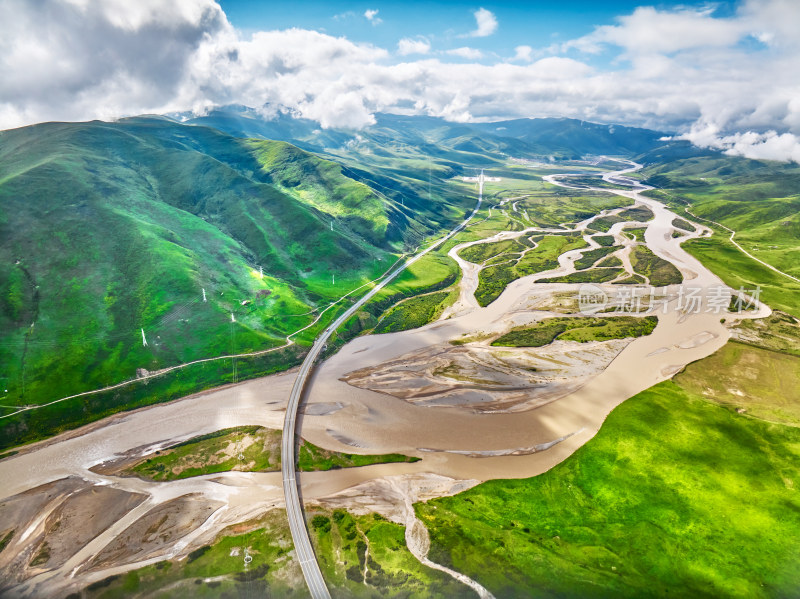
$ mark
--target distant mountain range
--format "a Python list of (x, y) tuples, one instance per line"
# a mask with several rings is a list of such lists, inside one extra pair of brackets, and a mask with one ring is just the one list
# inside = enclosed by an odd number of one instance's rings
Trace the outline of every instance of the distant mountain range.
[(236, 136), (286, 140), (311, 151), (343, 147), (354, 140), (378, 146), (414, 145), (422, 153), (433, 157), (457, 159), (464, 165), (471, 162), (461, 154), (476, 154), (472, 161), (483, 162), (488, 157), (499, 159), (508, 156), (546, 156), (561, 159), (577, 159), (589, 154), (628, 155), (644, 153), (665, 145), (661, 139), (666, 133), (618, 125), (606, 125), (565, 118), (519, 119), (486, 123), (453, 123), (436, 117), (377, 114), (375, 124), (363, 130), (321, 129), (315, 121), (294, 118), (280, 113), (268, 120), (252, 109), (235, 105), (211, 111), (205, 116), (186, 118), (185, 123), (207, 125)]

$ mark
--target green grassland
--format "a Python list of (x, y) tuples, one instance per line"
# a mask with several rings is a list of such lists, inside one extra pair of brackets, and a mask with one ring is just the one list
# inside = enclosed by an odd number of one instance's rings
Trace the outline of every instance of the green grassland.
[[(182, 443), (159, 451), (154, 455), (126, 468), (125, 474), (138, 476), (149, 480), (168, 481), (227, 471), (262, 472), (281, 471), (281, 431), (255, 426), (243, 426), (218, 431), (188, 440)], [(413, 462), (419, 459), (398, 454), (374, 455), (347, 454), (323, 449), (302, 439), (298, 451), (298, 470), (303, 471), (314, 471), (363, 466), (380, 463)]]
[(239, 380), (269, 375), (283, 370), (301, 361), (307, 350), (300, 346), (293, 346), (273, 352), (241, 358), (218, 360), (200, 363), (149, 379), (141, 379), (123, 387), (63, 401), (44, 408), (25, 411), (11, 418), (4, 419), (0, 431), (0, 447), (11, 447), (38, 440), (120, 412), (180, 398), (201, 390), (213, 388)]
[[(527, 226), (546, 227), (558, 227), (565, 223), (575, 223), (595, 215), (601, 211), (630, 205), (633, 200), (608, 193), (567, 189), (544, 182), (541, 178), (541, 174), (548, 174), (553, 171), (512, 165), (499, 169), (492, 169), (492, 174), (501, 177), (501, 182), (487, 182), (484, 187), (484, 205), (494, 213), (505, 209), (508, 218), (520, 229)], [(509, 226), (498, 230), (516, 230)]]
[(381, 244), (384, 240), (389, 220), (382, 198), (366, 185), (343, 176), (342, 166), (332, 161), (317, 159), (309, 159), (309, 154), (286, 142), (273, 142), (249, 140), (247, 144), (251, 147), (262, 171), (279, 189), (305, 203), (309, 204), (338, 221), (340, 226), (348, 227), (369, 239), (372, 243)]
[(565, 223), (576, 223), (597, 214), (602, 210), (622, 207), (630, 204), (631, 200), (623, 197), (600, 192), (595, 193), (557, 188), (548, 185), (546, 192), (534, 195), (518, 204), (518, 208), (527, 210), (532, 226), (549, 227), (559, 226)]
[(619, 257), (615, 256), (610, 256), (597, 262), (597, 266), (606, 268), (611, 267), (622, 267), (623, 265), (622, 261)]
[[(115, 599), (134, 596), (145, 596), (160, 599), (183, 597), (214, 598), (260, 596), (299, 598), (308, 596), (301, 574), (291, 553), (292, 545), (285, 510), (272, 510), (258, 520), (226, 529), (213, 543), (194, 550), (184, 559), (171, 559), (98, 581), (70, 597), (74, 599)], [(245, 567), (244, 563), (245, 549), (252, 558), (252, 562)]]
[(796, 426), (800, 426), (800, 357), (731, 341), (707, 359), (691, 364), (674, 378), (676, 382), (690, 392), (733, 409), (743, 410), (747, 414), (767, 421)]
[(420, 458), (393, 453), (389, 454), (371, 455), (352, 454), (323, 449), (304, 440), (300, 446), (298, 453), (298, 470), (303, 471), (325, 471), (335, 469), (366, 466), (376, 464), (406, 462), (417, 462)]
[(749, 319), (741, 321), (733, 330), (734, 336), (738, 341), (771, 350), (796, 356), (800, 356), (800, 319), (786, 313), (774, 311), (769, 317), (761, 319)]
[(760, 299), (772, 307), (800, 317), (800, 284), (793, 281), (750, 259), (718, 233), (712, 237), (689, 240), (683, 246), (686, 250), (710, 268), (728, 285), (735, 289), (744, 288), (748, 293), (760, 287)]
[(640, 285), (645, 283), (645, 279), (639, 275), (633, 275), (627, 278), (622, 279), (611, 284), (624, 285)]
[(515, 329), (493, 341), (492, 346), (523, 347), (538, 347), (547, 345), (557, 339), (583, 342), (638, 337), (651, 334), (657, 323), (657, 317), (651, 316), (641, 318), (630, 316), (615, 316), (611, 317), (561, 317), (547, 318), (535, 323), (531, 326)]
[(611, 235), (593, 235), (593, 240), (600, 245), (605, 247), (609, 246), (613, 246), (615, 243), (614, 237)]
[[(378, 293), (357, 313), (346, 322), (340, 331), (335, 334), (329, 344), (327, 356), (336, 351), (348, 340), (360, 334), (373, 331), (378, 325), (378, 332), (390, 332), (381, 330), (386, 319), (381, 320), (381, 316), (391, 311), (392, 315), (386, 326), (406, 328), (392, 328), (392, 331), (421, 326), (437, 318), (441, 311), (451, 300), (450, 291), (436, 304), (426, 297), (451, 286), (458, 280), (459, 271), (456, 262), (446, 255), (449, 246), (438, 248), (418, 260)], [(421, 296), (418, 301), (415, 296)]]
[(688, 232), (693, 232), (696, 227), (686, 220), (679, 217), (677, 217), (671, 222), (672, 226), (678, 229)]
[(613, 268), (599, 267), (580, 271), (557, 277), (539, 279), (538, 282), (557, 283), (602, 283), (611, 281), (627, 273), (623, 268)]
[(519, 278), (542, 271), (558, 268), (558, 256), (568, 251), (581, 248), (587, 245), (580, 235), (546, 235), (535, 248), (528, 251), (520, 258), (513, 253), (507, 255), (516, 262), (486, 267), (479, 272), (479, 283), (475, 295), (476, 299), (481, 306), (486, 306), (499, 297), (509, 283)]
[(497, 597), (791, 597), (800, 584), (800, 503), (796, 488), (800, 475), (800, 429), (766, 423), (713, 404), (671, 381), (660, 384), (626, 401), (611, 413), (598, 434), (566, 461), (544, 474), (531, 479), (490, 481), (456, 496), (416, 505), (417, 513), (432, 533), (431, 558), (478, 580)]
[(448, 304), (457, 298), (457, 291), (442, 291), (418, 296), (405, 300), (386, 312), (372, 332), (377, 334), (401, 331), (417, 328), (437, 319)]
[(365, 516), (354, 516), (344, 510), (336, 510), (332, 512), (312, 510), (308, 514), (314, 547), (320, 563), (320, 567), (334, 597), (420, 597), (475, 597), (474, 592), (448, 575), (422, 566), (406, 547), (404, 527), (388, 521), (376, 514)]
[(630, 259), (634, 272), (648, 278), (651, 285), (657, 287), (679, 284), (684, 280), (679, 270), (671, 263), (657, 256), (646, 246), (640, 245), (633, 248), (630, 255)]
[(602, 232), (608, 232), (614, 224), (622, 222), (647, 222), (653, 218), (653, 214), (648, 207), (639, 206), (624, 211), (618, 214), (614, 214), (598, 218), (592, 221), (591, 225), (592, 229)]
[(582, 253), (581, 257), (577, 259), (574, 263), (575, 268), (578, 270), (586, 269), (592, 266), (601, 259), (618, 250), (620, 248), (612, 247), (601, 247), (596, 249), (587, 251)]
[(525, 244), (523, 239), (512, 239), (490, 243), (482, 243), (466, 247), (459, 252), (459, 257), (472, 263), (481, 264), (493, 258), (508, 259), (505, 255), (512, 254), (516, 256), (532, 246)]
[[(647, 183), (660, 188), (647, 193), (674, 208), (677, 213), (689, 220), (694, 218), (683, 210), (687, 207), (698, 217), (723, 224), (736, 232), (735, 240), (749, 252), (780, 270), (800, 278), (800, 263), (797, 258), (800, 253), (800, 167), (792, 163), (783, 164), (774, 162), (715, 156), (698, 156), (650, 166), (643, 172), (648, 176)], [(762, 286), (762, 300), (775, 307), (800, 317), (800, 284), (772, 271), (746, 256), (727, 240), (731, 233), (706, 221), (699, 221), (715, 230), (713, 237), (686, 241), (684, 247), (721, 277), (725, 283), (735, 288), (742, 286), (749, 289)]]
[(627, 227), (622, 231), (622, 235), (626, 236), (632, 240), (640, 243), (644, 243), (644, 238), (646, 230), (646, 227)]

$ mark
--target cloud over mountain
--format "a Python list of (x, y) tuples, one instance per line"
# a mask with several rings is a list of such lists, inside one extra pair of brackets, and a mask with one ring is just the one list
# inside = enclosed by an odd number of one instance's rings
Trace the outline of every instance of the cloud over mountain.
[[(453, 52), (461, 58), (453, 62), (432, 51), (432, 41), (418, 37), (387, 41), (387, 49), (316, 31), (295, 28), (246, 34), (235, 29), (213, 0), (141, 1), (133, 3), (120, 0), (7, 0), (0, 7), (0, 129), (47, 120), (79, 120), (191, 109), (199, 112), (213, 105), (237, 103), (274, 110), (278, 107), (319, 121), (323, 127), (340, 126), (358, 128), (371, 124), (376, 111), (412, 112), (462, 120), (524, 116), (564, 116), (673, 130), (698, 144), (722, 148), (737, 154), (797, 160), (800, 131), (800, 37), (800, 4), (791, 0), (746, 0), (731, 16), (718, 17), (710, 9), (686, 8), (670, 10), (640, 8), (578, 39), (550, 47), (519, 46), (513, 64), (504, 58), (490, 63), (486, 52)], [(497, 29), (497, 19), (486, 9), (476, 11), (475, 37), (488, 36)], [(608, 69), (590, 65), (597, 52), (617, 56)]]

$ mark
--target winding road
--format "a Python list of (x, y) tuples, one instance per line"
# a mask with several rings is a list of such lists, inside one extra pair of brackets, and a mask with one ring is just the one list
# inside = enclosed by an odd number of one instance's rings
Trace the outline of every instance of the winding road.
[(466, 219), (446, 235), (419, 253), (388, 275), (371, 290), (357, 301), (317, 337), (311, 350), (303, 361), (291, 391), (284, 421), (282, 440), (282, 468), (283, 484), (288, 520), (297, 556), (310, 592), (314, 599), (329, 599), (330, 595), (315, 556), (304, 518), (298, 487), (295, 448), (297, 416), (301, 398), (314, 363), (324, 349), (331, 335), (373, 297), (405, 270), (428, 253), (438, 247), (465, 228), (478, 211), (482, 203), (483, 187), (486, 178), (482, 172), (476, 179), (478, 186), (478, 200), (476, 206)]

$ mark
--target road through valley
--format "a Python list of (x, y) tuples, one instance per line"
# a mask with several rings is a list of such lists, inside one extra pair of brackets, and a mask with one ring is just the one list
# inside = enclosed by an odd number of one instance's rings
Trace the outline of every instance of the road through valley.
[[(75, 590), (81, 586), (208, 543), (225, 527), (251, 518), (267, 510), (288, 505), (283, 490), (294, 488), (293, 464), (282, 473), (225, 473), (160, 483), (95, 473), (90, 468), (121, 455), (144, 455), (189, 438), (232, 426), (255, 425), (284, 430), (284, 442), (293, 444), (300, 393), (293, 384), (298, 380), (310, 383), (302, 413), (302, 437), (327, 449), (361, 453), (401, 453), (422, 457), (422, 461), (302, 474), (299, 481), (303, 502), (324, 501), (351, 493), (353, 504), (364, 510), (377, 509), (388, 500), (374, 481), (402, 479), (420, 487), (435, 481), (438, 494), (447, 494), (488, 479), (529, 477), (544, 472), (571, 455), (597, 432), (608, 413), (627, 398), (671, 376), (689, 362), (703, 358), (722, 346), (731, 335), (726, 324), (714, 313), (685, 313), (673, 308), (661, 315), (653, 334), (625, 343), (607, 366), (564, 395), (534, 409), (487, 412), (462, 406), (417, 404), (389, 394), (355, 386), (341, 380), (357, 369), (380, 368), (390, 362), (433, 349), (450, 347), (450, 341), (478, 335), (499, 334), (515, 326), (558, 314), (537, 308), (541, 301), (556, 292), (575, 292), (580, 285), (534, 282), (541, 273), (512, 281), (498, 299), (482, 309), (471, 298), (479, 268), (459, 260), (463, 270), (461, 300), (438, 321), (415, 330), (357, 337), (316, 369), (296, 370), (205, 392), (173, 402), (118, 415), (22, 449), (18, 454), (0, 461), (0, 503), (26, 491), (35, 497), (37, 487), (72, 477), (77, 487), (114, 489), (141, 496), (144, 503), (97, 536), (88, 547), (78, 548), (67, 564), (49, 572), (22, 568), (4, 577), (8, 596), (39, 597)], [(166, 544), (160, 554), (88, 572), (84, 565), (118, 536), (133, 519), (174, 499), (188, 496), (208, 509), (192, 530)], [(723, 282), (679, 246), (685, 239), (704, 234), (703, 228), (679, 238), (672, 238), (674, 214), (659, 202), (642, 194), (648, 188), (609, 190), (650, 208), (656, 217), (646, 225), (645, 240), (654, 253), (678, 266), (687, 284), (705, 287), (721, 286)], [(0, 571), (10, 572), (5, 555), (22, 555), (43, 530), (45, 517), (12, 523), (26, 534), (16, 535), (0, 558)], [(558, 269), (548, 275), (574, 272), (573, 262), (582, 249), (560, 257)], [(298, 501), (289, 516), (306, 532)], [(770, 309), (761, 305), (745, 317), (765, 317)], [(568, 179), (555, 175), (545, 177), (553, 184), (568, 185)], [(311, 558), (296, 540), (298, 560)], [(622, 226), (618, 223), (610, 232), (621, 239)], [(499, 234), (508, 238), (525, 234), (516, 230)], [(324, 339), (314, 346), (320, 353)], [(591, 218), (574, 228), (586, 227)], [(395, 521), (406, 523), (401, 513)], [(324, 596), (320, 586), (314, 596)]]

